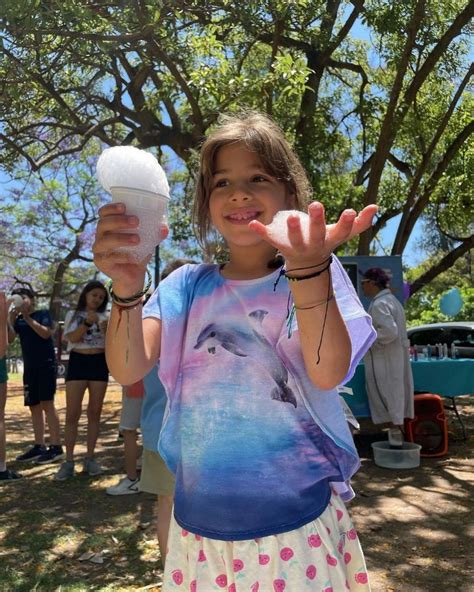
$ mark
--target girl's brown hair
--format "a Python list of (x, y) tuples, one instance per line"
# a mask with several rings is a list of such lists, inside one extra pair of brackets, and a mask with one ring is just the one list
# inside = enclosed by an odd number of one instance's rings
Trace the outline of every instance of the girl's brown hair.
[(309, 200), (311, 193), (310, 185), (305, 172), (297, 156), (286, 139), (282, 130), (271, 119), (264, 115), (256, 112), (251, 112), (236, 116), (222, 116), (219, 121), (219, 125), (208, 137), (204, 142), (201, 149), (200, 162), (196, 185), (193, 208), (193, 221), (195, 233), (201, 245), (206, 249), (208, 242), (208, 238), (212, 227), (209, 212), (209, 199), (216, 156), (220, 148), (229, 144), (241, 142), (245, 147), (258, 155), (266, 172), (284, 183), (293, 199), (292, 207), (301, 211)]

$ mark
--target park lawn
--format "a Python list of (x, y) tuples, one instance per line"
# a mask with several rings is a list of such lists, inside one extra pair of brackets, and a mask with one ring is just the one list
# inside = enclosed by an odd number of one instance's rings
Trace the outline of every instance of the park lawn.
[[(105, 469), (105, 474), (95, 478), (79, 475), (64, 482), (54, 482), (53, 476), (60, 464), (38, 466), (31, 463), (18, 463), (10, 461), (31, 444), (31, 423), (28, 412), (23, 407), (22, 390), (18, 381), (13, 379), (9, 383), (6, 415), (7, 421), (7, 457), (10, 467), (22, 473), (25, 479), (1, 485), (0, 540), (1, 590), (28, 591), (137, 590), (144, 587), (148, 590), (160, 590), (162, 566), (154, 528), (154, 496), (146, 494), (112, 497), (105, 494), (106, 487), (115, 483), (121, 474), (122, 442), (118, 438), (121, 392), (117, 384), (109, 387), (103, 411), (103, 428), (97, 457)], [(64, 385), (58, 383), (57, 403), (63, 426), (65, 404)], [(84, 417), (80, 434), (79, 456), (84, 453)]]

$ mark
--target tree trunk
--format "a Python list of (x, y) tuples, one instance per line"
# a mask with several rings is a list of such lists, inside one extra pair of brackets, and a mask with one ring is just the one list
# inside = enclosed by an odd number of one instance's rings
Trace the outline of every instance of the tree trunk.
[(64, 275), (72, 262), (79, 258), (82, 245), (79, 239), (76, 239), (76, 242), (72, 250), (62, 260), (59, 264), (56, 270), (53, 283), (53, 287), (50, 302), (49, 311), (52, 317), (56, 321), (58, 321), (62, 302), (61, 296), (64, 280)]

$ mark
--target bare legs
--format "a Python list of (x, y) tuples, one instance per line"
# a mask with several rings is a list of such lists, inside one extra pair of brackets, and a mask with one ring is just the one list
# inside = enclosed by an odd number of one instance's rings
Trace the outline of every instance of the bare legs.
[(163, 566), (164, 566), (167, 552), (167, 545), (169, 529), (173, 506), (173, 496), (158, 495), (156, 527), (157, 535)]
[(100, 418), (107, 385), (105, 381), (97, 381), (77, 380), (66, 382), (66, 419), (65, 434), (66, 460), (72, 461), (74, 456), (74, 450), (77, 439), (78, 425), (82, 410), (82, 403), (85, 391), (88, 387), (89, 393), (89, 399), (87, 411), (87, 457), (92, 458), (94, 454), (100, 427)]
[[(49, 401), (42, 401), (40, 404), (40, 411), (44, 413), (49, 430), (50, 440), (51, 445), (60, 446), (60, 424), (59, 417), (57, 411), (55, 407), (54, 400)], [(43, 428), (43, 434), (44, 432), (44, 426)]]
[(6, 467), (5, 468), (6, 458), (6, 445), (5, 422), (5, 407), (6, 403), (7, 383), (1, 383), (0, 386), (0, 471), (4, 471)]
[(34, 440), (35, 444), (44, 446), (45, 442), (44, 436), (45, 426), (44, 421), (43, 410), (40, 403), (29, 407), (31, 415), (34, 434)]
[(87, 427), (87, 457), (90, 458), (94, 457), (95, 448), (100, 428), (100, 421), (104, 399), (107, 387), (107, 383), (103, 381), (89, 381), (88, 385), (89, 393), (89, 399), (87, 411), (87, 416), (88, 420)]
[(138, 450), (137, 439), (137, 431), (133, 430), (123, 429), (122, 432), (124, 440), (124, 448), (125, 470), (127, 476), (131, 481), (135, 481), (137, 478), (137, 454)]

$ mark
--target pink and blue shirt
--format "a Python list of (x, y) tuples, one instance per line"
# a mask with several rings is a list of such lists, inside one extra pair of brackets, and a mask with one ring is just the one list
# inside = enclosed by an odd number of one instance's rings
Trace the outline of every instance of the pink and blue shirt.
[[(279, 271), (255, 280), (230, 280), (223, 278), (217, 265), (184, 265), (165, 279), (144, 308), (144, 317), (161, 318), (162, 338), (159, 374), (168, 396), (168, 404), (158, 449), (176, 477), (175, 518), (182, 527), (196, 534), (219, 540), (244, 540), (293, 530), (317, 518), (329, 503), (330, 485), (350, 498), (349, 480), (360, 464), (336, 389), (324, 391), (317, 388), (307, 376), (299, 343), (296, 316), (292, 322), (290, 338), (286, 322), (289, 287), (284, 276), (273, 290)], [(336, 299), (351, 338), (352, 358), (346, 381), (353, 375), (356, 366), (375, 338), (371, 322), (340, 263), (334, 258), (331, 268)]]

